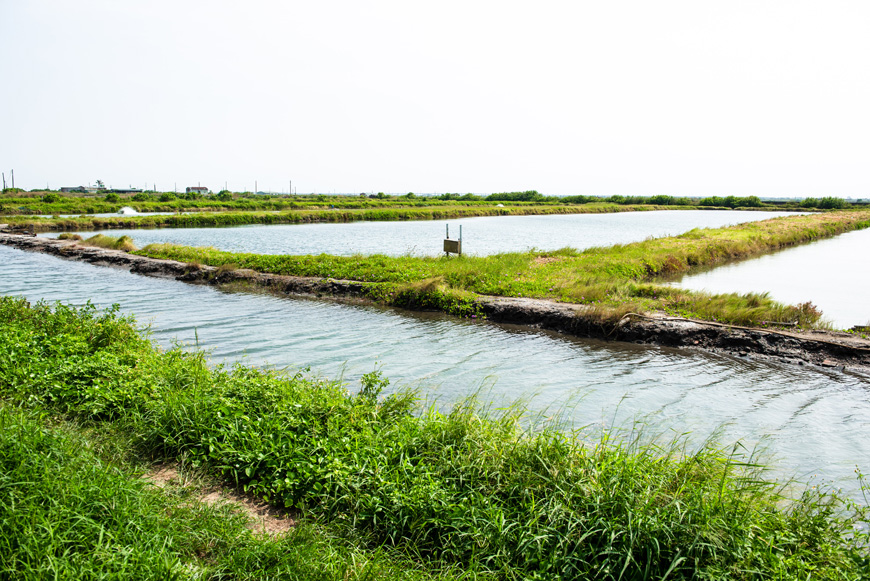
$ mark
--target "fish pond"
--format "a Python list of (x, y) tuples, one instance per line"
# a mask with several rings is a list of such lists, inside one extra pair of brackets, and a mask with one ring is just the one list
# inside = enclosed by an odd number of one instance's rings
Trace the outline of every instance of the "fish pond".
[[(649, 238), (680, 234), (695, 228), (713, 228), (793, 214), (785, 212), (753, 211), (735, 211), (673, 210), (592, 214), (568, 214), (564, 215), (479, 217), (446, 221), (366, 222), (277, 225), (258, 225), (218, 228), (203, 228), (104, 230), (99, 232), (115, 236), (128, 235), (139, 248), (151, 243), (173, 243), (189, 246), (212, 246), (225, 251), (267, 254), (329, 254), (343, 256), (369, 254), (434, 256), (440, 254), (447, 227), (451, 238), (458, 238), (462, 226), (463, 252), (479, 256), (531, 250), (554, 250), (567, 247), (580, 249), (639, 241)], [(86, 238), (96, 232), (78, 232)]]

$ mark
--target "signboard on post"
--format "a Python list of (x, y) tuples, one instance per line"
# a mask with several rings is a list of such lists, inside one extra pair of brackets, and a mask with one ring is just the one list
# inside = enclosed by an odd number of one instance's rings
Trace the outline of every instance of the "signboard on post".
[(461, 255), (461, 241), (457, 240), (445, 239), (443, 247), (445, 253), (449, 254), (454, 253)]
[(457, 254), (461, 256), (462, 252), (462, 227), (460, 224), (460, 235), (458, 240), (451, 240), (449, 237), (449, 225), (446, 225), (446, 237), (444, 241), (443, 248), (445, 253), (449, 258), (449, 254), (453, 253)]

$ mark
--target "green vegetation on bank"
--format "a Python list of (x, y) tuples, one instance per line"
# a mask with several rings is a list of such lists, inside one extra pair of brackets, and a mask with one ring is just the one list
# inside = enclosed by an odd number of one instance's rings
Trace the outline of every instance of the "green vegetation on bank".
[[(827, 493), (809, 489), (789, 500), (756, 462), (710, 443), (693, 450), (681, 442), (643, 444), (638, 438), (583, 440), (583, 433), (523, 428), (519, 410), (487, 414), (471, 401), (457, 404), (449, 413), (416, 409), (413, 392), (400, 391), (383, 396), (387, 381), (374, 371), (364, 378), (359, 393), (350, 393), (336, 382), (243, 367), (209, 367), (203, 354), (175, 348), (162, 353), (136, 332), (131, 320), (87, 307), (29, 305), (22, 299), (2, 297), (0, 305), (0, 394), (8, 406), (47, 411), (126, 437), (136, 453), (197, 465), (271, 502), (301, 509), (304, 523), (316, 521), (333, 533), (364, 542), (372, 550), (389, 547), (436, 571), (458, 566), (470, 576), (489, 574), (501, 579), (856, 579), (868, 576), (867, 530), (854, 527), (867, 519), (866, 509)], [(77, 571), (123, 571), (141, 562), (144, 571), (171, 572), (197, 578), (250, 578), (292, 560), (281, 550), (211, 521), (195, 507), (161, 498), (145, 499), (141, 485), (106, 477), (99, 459), (17, 411), (0, 414), (1, 504), (4, 549), (0, 561), (5, 570)]]
[[(480, 216), (585, 213), (672, 209), (738, 209), (799, 210), (850, 208), (852, 204), (840, 198), (827, 197), (777, 203), (764, 202), (756, 196), (691, 198), (664, 195), (646, 196), (546, 196), (534, 190), (523, 192), (497, 193), (486, 196), (450, 194), (435, 196), (417, 196), (412, 193), (392, 196), (382, 194), (353, 196), (319, 195), (271, 195), (235, 194), (223, 191), (216, 195), (204, 197), (200, 194), (146, 193), (120, 195), (115, 193), (87, 196), (52, 192), (10, 193), (0, 196), (0, 213), (4, 221), (16, 227), (37, 231), (58, 230), (67, 231), (121, 228), (187, 227), (318, 222), (343, 222), (359, 220), (424, 220)], [(129, 206), (140, 212), (164, 212), (170, 215), (148, 216), (94, 216), (94, 214), (115, 214), (124, 206)], [(76, 217), (61, 218), (64, 214)]]
[[(248, 517), (228, 503), (217, 505), (198, 502), (198, 487), (179, 483), (160, 490), (141, 476), (143, 469), (130, 449), (129, 437), (107, 425), (93, 424), (90, 429), (52, 416), (38, 409), (22, 409), (13, 401), (0, 401), (0, 577), (7, 579), (135, 579), (139, 580), (212, 579), (303, 579), (320, 580), (381, 578), (419, 580), (436, 578), (405, 560), (401, 561), (378, 551), (364, 551), (308, 523), (273, 539), (252, 530)], [(438, 579), (457, 579), (461, 576), (445, 574)]]
[(364, 209), (347, 209), (293, 210), (277, 212), (202, 212), (179, 214), (136, 216), (114, 216), (106, 217), (84, 216), (69, 218), (52, 218), (25, 216), (9, 216), (2, 219), (14, 227), (37, 231), (72, 231), (131, 228), (236, 226), (254, 224), (290, 224), (322, 222), (392, 221), (450, 219), (487, 216), (569, 214), (586, 213), (609, 213), (627, 211), (661, 210), (664, 206), (620, 206), (612, 204), (594, 204), (581, 206), (547, 205), (516, 205), (500, 207), (495, 204), (447, 204), (435, 206), (427, 205), (411, 207), (402, 206)]
[(130, 206), (141, 212), (220, 211), (281, 211), (307, 209), (369, 209), (391, 207), (431, 207), (460, 205), (520, 205), (524, 204), (547, 205), (583, 205), (587, 204), (640, 205), (731, 208), (806, 209), (841, 209), (850, 207), (854, 204), (866, 204), (868, 200), (850, 202), (841, 198), (828, 197), (783, 201), (764, 201), (757, 196), (729, 196), (693, 197), (664, 195), (642, 196), (620, 195), (602, 196), (586, 195), (548, 196), (534, 190), (483, 195), (450, 193), (421, 196), (411, 193), (395, 195), (376, 194), (344, 195), (312, 194), (302, 195), (235, 193), (224, 190), (214, 195), (204, 196), (198, 193), (140, 192), (133, 194), (120, 194), (108, 191), (96, 194), (60, 193), (52, 191), (35, 191), (28, 193), (19, 190), (5, 190), (0, 197), (0, 215), (37, 214), (88, 214), (117, 212), (122, 206)]
[(374, 299), (398, 306), (438, 309), (460, 315), (480, 315), (474, 299), (476, 295), (546, 298), (585, 305), (604, 320), (620, 319), (627, 312), (665, 311), (670, 313), (736, 324), (757, 325), (764, 321), (794, 323), (809, 327), (819, 321), (821, 313), (808, 303), (786, 307), (761, 294), (712, 296), (660, 284), (662, 280), (698, 268), (715, 265), (870, 226), (870, 210), (785, 217), (715, 229), (696, 229), (682, 235), (582, 251), (568, 248), (550, 252), (511, 253), (484, 257), (389, 257), (381, 255), (343, 257), (326, 255), (302, 256), (235, 253), (206, 248), (154, 243), (135, 253), (142, 255), (213, 266), (232, 266), (266, 273), (352, 280), (367, 283), (364, 290)]

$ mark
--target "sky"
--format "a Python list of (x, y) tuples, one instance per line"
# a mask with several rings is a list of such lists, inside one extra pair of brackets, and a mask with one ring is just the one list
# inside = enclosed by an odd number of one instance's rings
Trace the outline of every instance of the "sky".
[(0, 169), (25, 189), (95, 184), (167, 190), (200, 184), (214, 189), (254, 190), (307, 193), (487, 193), (535, 189), (548, 195), (722, 195), (870, 197), (870, 3), (865, 0), (593, 1), (380, 1), (64, 0), (0, 0)]

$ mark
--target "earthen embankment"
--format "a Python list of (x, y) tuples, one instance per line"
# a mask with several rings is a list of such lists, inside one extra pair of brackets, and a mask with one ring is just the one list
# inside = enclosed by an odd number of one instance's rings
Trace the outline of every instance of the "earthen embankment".
[[(870, 341), (847, 333), (828, 331), (804, 331), (743, 327), (669, 316), (659, 313), (630, 313), (615, 324), (604, 323), (585, 306), (538, 299), (480, 296), (476, 299), (487, 319), (496, 322), (522, 325), (583, 337), (709, 350), (738, 356), (781, 360), (800, 365), (811, 365), (870, 373)], [(366, 300), (365, 284), (356, 281), (268, 274), (242, 269), (229, 269), (140, 256), (121, 251), (83, 246), (71, 240), (60, 240), (0, 231), (0, 244), (98, 265), (122, 268), (136, 274), (172, 278), (189, 283), (214, 285), (258, 287), (277, 294), (318, 297), (341, 300)]]

